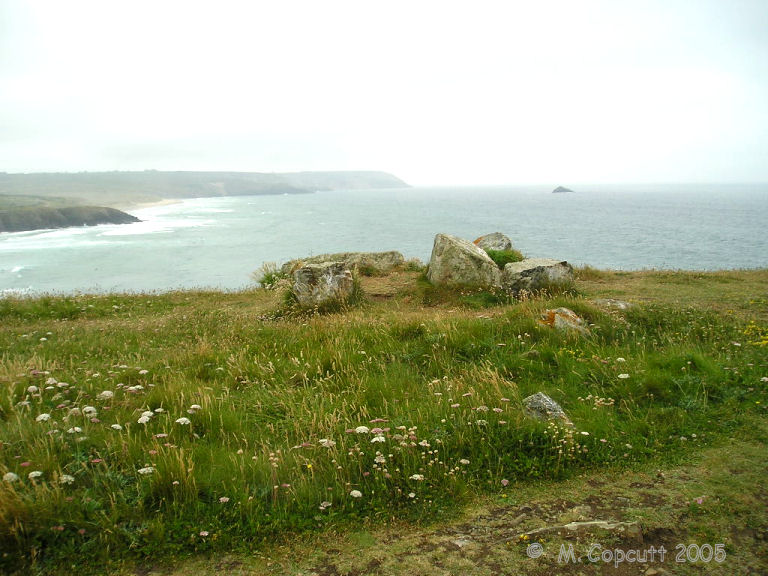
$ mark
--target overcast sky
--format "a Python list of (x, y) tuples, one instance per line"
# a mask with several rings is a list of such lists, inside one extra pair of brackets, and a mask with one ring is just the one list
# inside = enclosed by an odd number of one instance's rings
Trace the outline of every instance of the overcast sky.
[(557, 1), (291, 0), (210, 1), (130, 0), (0, 0), (0, 171), (195, 170), (273, 171), (363, 169), (387, 170), (414, 184), (463, 184), (709, 181), (768, 181), (768, 0)]

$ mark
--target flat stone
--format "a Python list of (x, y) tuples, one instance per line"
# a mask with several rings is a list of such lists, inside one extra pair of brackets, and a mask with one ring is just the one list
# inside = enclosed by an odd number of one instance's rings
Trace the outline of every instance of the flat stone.
[(340, 263), (350, 270), (356, 268), (369, 268), (380, 273), (385, 273), (405, 263), (404, 257), (400, 252), (394, 251), (384, 252), (348, 252), (329, 254), (323, 254), (300, 259), (291, 260), (282, 265), (281, 272), (288, 275), (304, 265), (317, 264), (328, 262), (335, 262)]
[(534, 258), (506, 264), (502, 276), (502, 284), (505, 289), (513, 293), (528, 292), (536, 292), (552, 288), (566, 288), (572, 285), (574, 279), (573, 268), (568, 262), (544, 258)]
[(561, 307), (553, 310), (547, 309), (541, 316), (539, 323), (564, 332), (575, 332), (586, 335), (590, 333), (586, 326), (584, 320), (568, 308)]

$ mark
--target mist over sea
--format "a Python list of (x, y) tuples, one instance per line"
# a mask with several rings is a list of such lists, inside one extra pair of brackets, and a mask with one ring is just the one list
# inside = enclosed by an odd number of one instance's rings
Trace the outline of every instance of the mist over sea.
[(148, 291), (200, 288), (236, 289), (255, 284), (250, 275), (265, 262), (283, 262), (289, 259), (328, 252), (398, 250), (406, 256), (428, 262), (435, 233), (443, 232), (471, 239), (495, 231), (505, 232), (527, 257), (554, 257), (579, 265), (626, 270), (651, 268), (701, 270), (768, 267), (766, 227), (768, 220), (768, 185), (582, 186), (574, 194), (552, 194), (550, 188), (540, 186), (456, 187), (428, 187), (393, 190), (318, 192), (314, 194), (204, 198), (131, 211), (142, 223), (0, 234), (0, 294)]

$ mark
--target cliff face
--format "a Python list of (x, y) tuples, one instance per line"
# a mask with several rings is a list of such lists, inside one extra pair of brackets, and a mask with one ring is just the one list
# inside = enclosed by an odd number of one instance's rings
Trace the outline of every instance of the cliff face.
[(101, 224), (124, 224), (140, 221), (136, 217), (116, 209), (112, 208), (92, 206), (72, 206), (59, 208), (45, 207), (37, 207), (19, 208), (0, 211), (0, 232), (11, 232), (79, 226), (91, 226)]

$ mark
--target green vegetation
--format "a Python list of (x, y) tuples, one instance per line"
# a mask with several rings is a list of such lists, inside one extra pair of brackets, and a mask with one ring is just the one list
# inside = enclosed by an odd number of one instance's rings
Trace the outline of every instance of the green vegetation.
[[(0, 477), (0, 571), (61, 574), (76, 563), (82, 574), (199, 554), (265, 552), (298, 535), (448, 517), (480, 494), (498, 498), (516, 483), (558, 481), (608, 466), (614, 471), (648, 465), (675, 465), (699, 448), (714, 445), (766, 421), (765, 336), (768, 332), (768, 271), (716, 273), (604, 273), (576, 283), (579, 294), (515, 301), (466, 300), (468, 295), (426, 290), (415, 272), (398, 271), (386, 277), (360, 277), (362, 291), (373, 296), (361, 306), (323, 315), (280, 316), (274, 313), (283, 305), (279, 289), (233, 293), (185, 292), (156, 295), (74, 296), (0, 300)], [(541, 390), (559, 402), (574, 422), (573, 428), (535, 421), (523, 415), (521, 399)], [(536, 322), (545, 309), (568, 306), (590, 323), (590, 337), (563, 334)], [(591, 298), (620, 297), (636, 304), (622, 311), (594, 304)], [(764, 517), (754, 516), (755, 529), (765, 530)]]
[(103, 224), (123, 224), (139, 221), (136, 217), (113, 208), (90, 206), (64, 206), (57, 208), (42, 206), (30, 206), (12, 209), (0, 210), (0, 232), (11, 232), (42, 229)]
[(491, 259), (496, 263), (499, 268), (503, 270), (507, 263), (519, 262), (523, 260), (524, 258), (523, 254), (519, 251), (514, 249), (508, 250), (486, 250), (486, 252)]

